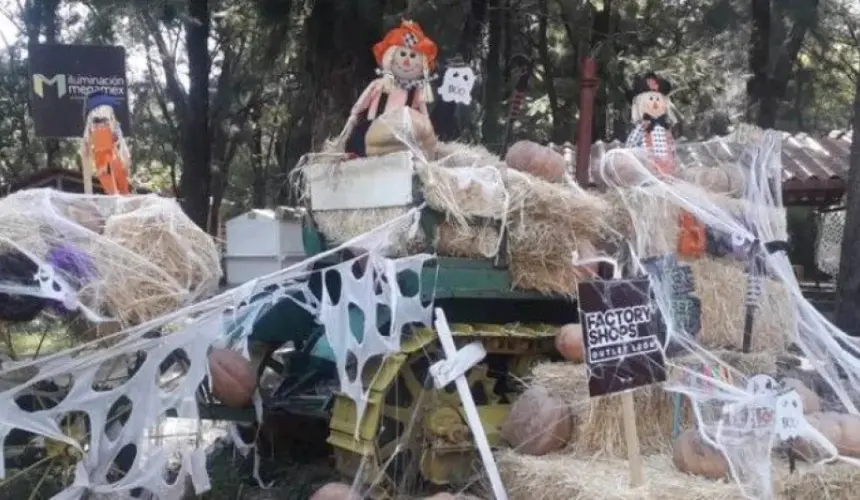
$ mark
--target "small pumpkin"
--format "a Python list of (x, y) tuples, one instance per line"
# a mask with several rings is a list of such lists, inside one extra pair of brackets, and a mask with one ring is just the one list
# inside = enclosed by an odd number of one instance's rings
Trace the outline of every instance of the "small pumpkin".
[(798, 379), (790, 378), (786, 378), (781, 381), (785, 387), (795, 389), (801, 398), (804, 414), (816, 413), (821, 411), (821, 403), (820, 399), (816, 393), (810, 389)]
[(646, 159), (640, 160), (638, 156), (618, 155), (614, 155), (610, 158), (605, 158), (605, 162), (593, 163), (590, 168), (591, 172), (591, 176), (600, 186), (623, 187), (632, 187), (640, 185), (651, 179), (651, 174), (654, 173), (649, 170)]
[(239, 353), (230, 349), (213, 349), (209, 355), (209, 368), (213, 395), (227, 407), (236, 408), (241, 408), (250, 404), (256, 389), (256, 376), (251, 363)]
[(558, 351), (565, 359), (578, 363), (582, 363), (585, 358), (585, 351), (582, 328), (581, 324), (567, 324), (558, 329), (555, 339), (555, 346)]
[(575, 428), (574, 417), (569, 407), (560, 400), (552, 396), (545, 387), (536, 386), (528, 389), (517, 398), (500, 430), (501, 437), (520, 453), (535, 456), (541, 456), (563, 448), (573, 437)]
[[(806, 415), (807, 422), (836, 447), (840, 455), (851, 457), (860, 458), (860, 416), (831, 412), (820, 412)], [(814, 440), (796, 439), (793, 443), (793, 450), (802, 458), (809, 461), (816, 461), (827, 457), (822, 448)]]
[(311, 496), (309, 500), (360, 500), (361, 496), (357, 493), (353, 492), (351, 486), (343, 483), (328, 483), (319, 489)]
[(744, 192), (746, 181), (744, 174), (738, 166), (731, 164), (726, 164), (715, 167), (699, 166), (694, 166), (683, 169), (679, 174), (680, 178), (685, 181), (700, 186), (710, 192), (732, 196), (737, 196)]
[(512, 145), (506, 155), (505, 161), (509, 167), (535, 176), (550, 182), (558, 183), (563, 181), (566, 168), (566, 163), (563, 156), (550, 148), (531, 141), (523, 140)]
[(722, 453), (704, 441), (697, 430), (687, 430), (675, 439), (673, 449), (673, 461), (676, 467), (681, 471), (689, 474), (696, 475), (715, 480), (727, 477), (730, 471), (728, 463)]

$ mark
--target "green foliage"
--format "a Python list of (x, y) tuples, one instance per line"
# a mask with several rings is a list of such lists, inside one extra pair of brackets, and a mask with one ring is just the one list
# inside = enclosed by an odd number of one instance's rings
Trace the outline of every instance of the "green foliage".
[[(616, 0), (611, 13), (603, 11), (610, 3), (548, 0), (390, 1), (212, 0), (210, 124), (213, 168), (224, 176), (223, 196), (245, 207), (262, 198), (268, 204), (289, 202), (288, 175), (298, 158), (327, 135), (335, 134), (347, 111), (333, 92), (356, 94), (367, 84), (366, 77), (356, 77), (329, 51), (346, 47), (370, 59), (370, 45), (402, 18), (416, 19), (439, 45), (441, 60), (460, 54), (480, 73), (473, 107), (457, 111), (465, 140), (498, 144), (500, 137), (480, 137), (484, 123), (504, 124), (513, 83), (506, 58), (519, 51), (534, 59), (535, 71), (513, 139), (574, 140), (578, 117), (579, 61), (586, 54), (598, 59), (600, 83), (595, 110), (595, 138), (623, 138), (629, 109), (625, 93), (634, 74), (653, 68), (671, 78), (677, 89), (672, 98), (682, 118), (681, 131), (688, 139), (723, 133), (746, 112), (747, 51), (750, 37), (750, 8), (746, 0)], [(187, 99), (184, 30), (188, 0), (123, 1), (113, 0), (64, 1), (50, 14), (52, 1), (33, 2), (29, 15), (13, 6), (1, 10), (25, 29), (7, 40), (0, 53), (0, 184), (8, 184), (45, 164), (45, 145), (34, 137), (27, 111), (26, 27), (44, 35), (52, 18), (62, 43), (122, 43), (130, 54), (133, 134), (131, 141), (134, 178), (157, 190), (169, 189), (182, 172), (182, 139), (192, 132), (184, 128), (183, 102)], [(857, 37), (860, 16), (849, 0), (821, 0), (813, 26), (792, 69), (785, 98), (779, 104), (778, 127), (817, 135), (848, 126), (852, 115), (853, 82), (860, 72), (860, 54)], [(812, 15), (812, 1), (771, 0), (781, 23), (774, 26), (774, 51), (800, 17)], [(75, 166), (75, 143), (64, 141), (61, 150), (61, 165)], [(498, 40), (492, 51), (488, 40)]]

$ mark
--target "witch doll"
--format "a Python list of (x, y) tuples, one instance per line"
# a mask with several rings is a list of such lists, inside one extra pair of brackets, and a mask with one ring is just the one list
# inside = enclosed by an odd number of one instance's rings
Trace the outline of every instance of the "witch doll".
[(378, 68), (379, 77), (370, 83), (353, 106), (349, 120), (342, 136), (349, 133), (345, 148), (347, 153), (360, 157), (381, 155), (406, 148), (401, 141), (394, 137), (389, 127), (378, 121), (380, 117), (407, 110), (414, 133), (422, 149), (435, 144), (436, 139), (428, 114), (427, 104), (433, 101), (433, 93), (430, 84), (431, 74), (437, 62), (438, 48), (434, 41), (427, 37), (417, 23), (403, 20), (400, 26), (391, 30), (372, 49)]
[(631, 118), (634, 128), (628, 136), (624, 147), (645, 150), (649, 155), (658, 173), (666, 175), (673, 175), (676, 169), (675, 146), (671, 128), (676, 122), (669, 95), (672, 89), (671, 83), (652, 72), (636, 78), (633, 83), (633, 88), (629, 95), (632, 100)]

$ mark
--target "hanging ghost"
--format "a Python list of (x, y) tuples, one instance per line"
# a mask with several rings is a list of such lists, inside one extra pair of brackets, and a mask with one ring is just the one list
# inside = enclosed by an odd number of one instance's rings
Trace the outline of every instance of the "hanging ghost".
[(402, 141), (392, 135), (391, 127), (378, 118), (386, 117), (398, 119), (402, 116), (408, 116), (413, 134), (422, 148), (435, 146), (436, 137), (428, 115), (427, 104), (433, 101), (433, 93), (430, 85), (431, 71), (435, 69), (438, 52), (435, 42), (426, 36), (419, 25), (411, 21), (402, 21), (400, 26), (389, 31), (384, 38), (373, 47), (373, 53), (377, 63), (379, 77), (369, 84), (351, 109), (350, 117), (341, 139), (348, 137), (345, 147), (346, 152), (360, 157), (381, 155), (404, 149)]
[(777, 438), (784, 441), (798, 437), (800, 434), (804, 416), (802, 401), (801, 397), (797, 390), (792, 389), (777, 396), (776, 411), (776, 420), (775, 425)]
[(445, 72), (442, 83), (437, 91), (444, 102), (453, 102), (468, 105), (472, 102), (472, 92), (475, 82), (475, 74), (471, 67), (465, 66), (459, 67), (449, 67)]
[(753, 376), (747, 381), (746, 390), (756, 396), (772, 393), (777, 386), (776, 382), (771, 376), (763, 374), (758, 374)]
[(121, 129), (120, 123), (115, 114), (118, 103), (116, 99), (97, 90), (87, 97), (85, 111), (85, 126), (79, 152), (82, 161), (85, 192), (92, 193), (92, 175), (97, 177), (105, 193), (109, 195), (130, 194), (128, 171), (130, 164), (130, 154)]

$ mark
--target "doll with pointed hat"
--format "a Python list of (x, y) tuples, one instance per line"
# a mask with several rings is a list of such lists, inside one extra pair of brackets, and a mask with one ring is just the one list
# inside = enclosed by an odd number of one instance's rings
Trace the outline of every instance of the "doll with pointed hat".
[(431, 73), (436, 66), (438, 49), (434, 41), (428, 37), (417, 23), (404, 20), (399, 26), (389, 31), (382, 40), (373, 46), (372, 50), (378, 66), (379, 77), (369, 84), (353, 106), (345, 133), (349, 134), (345, 152), (360, 156), (374, 156), (404, 148), (401, 142), (392, 138), (388, 128), (375, 121), (382, 116), (402, 113), (406, 109), (419, 142), (431, 139), (435, 145), (435, 136), (429, 118), (427, 106), (433, 99), (433, 93), (430, 85)]
[(669, 95), (672, 89), (671, 83), (652, 72), (636, 77), (633, 83), (633, 90), (627, 95), (632, 101), (631, 119), (634, 126), (626, 141), (625, 146), (629, 148), (635, 148), (647, 151), (652, 158), (659, 173), (672, 175), (675, 171), (675, 146), (671, 128), (676, 122)]
[(80, 156), (82, 161), (85, 192), (92, 193), (92, 176), (97, 177), (105, 193), (109, 195), (129, 194), (128, 167), (130, 163), (130, 154), (122, 133), (120, 123), (115, 114), (118, 103), (116, 99), (100, 91), (96, 91), (88, 95), (85, 106), (85, 128), (80, 147)]

